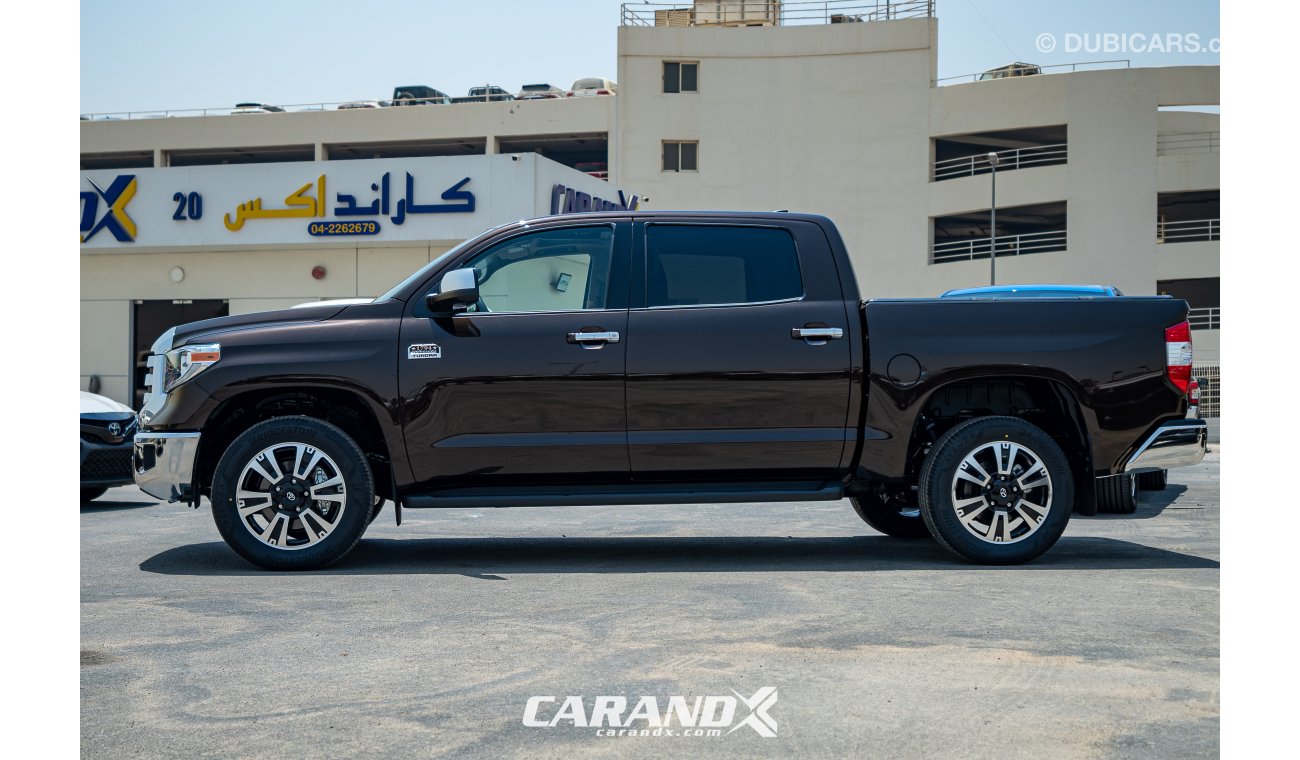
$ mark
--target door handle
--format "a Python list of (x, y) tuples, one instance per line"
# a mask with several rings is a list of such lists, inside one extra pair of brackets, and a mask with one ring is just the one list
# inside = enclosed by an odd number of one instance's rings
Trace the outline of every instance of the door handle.
[(836, 327), (812, 327), (807, 326), (800, 328), (792, 328), (791, 337), (797, 340), (804, 340), (813, 345), (823, 345), (830, 340), (843, 339), (843, 329)]
[(620, 335), (617, 331), (584, 330), (567, 333), (566, 342), (572, 344), (577, 344), (587, 349), (598, 349), (609, 343), (620, 343)]

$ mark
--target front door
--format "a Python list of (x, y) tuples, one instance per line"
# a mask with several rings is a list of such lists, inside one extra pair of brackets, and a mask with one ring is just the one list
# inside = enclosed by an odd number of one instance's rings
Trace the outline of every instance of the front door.
[(822, 479), (835, 476), (845, 445), (851, 387), (849, 338), (853, 335), (837, 271), (823, 231), (811, 222), (790, 222), (783, 226), (720, 222), (638, 224), (634, 270), (644, 273), (643, 287), (637, 287), (628, 327), (628, 414), (630, 455), (634, 480), (761, 481)]
[(437, 282), (411, 300), (401, 327), (399, 370), (408, 455), (417, 483), (424, 488), (582, 483), (625, 483), (630, 476), (626, 441), (625, 364), (631, 224), (610, 222), (579, 227), (532, 228), (493, 244), (450, 266), (476, 270), (480, 302), (456, 318), (434, 317), (425, 304), (426, 291), (437, 291)]

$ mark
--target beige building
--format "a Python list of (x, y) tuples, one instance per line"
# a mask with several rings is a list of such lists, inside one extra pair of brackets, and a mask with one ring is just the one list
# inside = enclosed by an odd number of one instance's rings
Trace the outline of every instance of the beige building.
[[(140, 186), (127, 211), (158, 218), (127, 243), (102, 228), (82, 246), (82, 382), (128, 403), (141, 337), (186, 306), (238, 313), (329, 297), (372, 296), (475, 230), (566, 204), (556, 184), (617, 204), (639, 195), (645, 208), (798, 210), (827, 214), (842, 230), (866, 297), (933, 296), (947, 289), (990, 284), (989, 253), (996, 233), (998, 283), (1069, 282), (1116, 284), (1128, 295), (1168, 292), (1191, 302), (1198, 359), (1217, 359), (1219, 330), (1219, 114), (1186, 109), (1219, 103), (1219, 67), (1019, 69), (1018, 76), (938, 82), (936, 21), (929, 2), (860, 3), (780, 3), (701, 0), (693, 7), (626, 5), (618, 33), (617, 96), (260, 114), (96, 119), (82, 122), (82, 227), (86, 235), (88, 195), (107, 213), (115, 178), (134, 173)], [(225, 217), (256, 197), (275, 210), (302, 213), (316, 190), (289, 198), (308, 178), (328, 177), (318, 221), (339, 223), (339, 191), (355, 198), (356, 210), (380, 201), (379, 176), (389, 175), (391, 202), (408, 170), (418, 178), (411, 206), (424, 208), (465, 175), (478, 205), (473, 213), (435, 213), (397, 228), (391, 214), (374, 216), (383, 229), (370, 236), (315, 237), (295, 218), (249, 218), (247, 232), (223, 230)], [(202, 195), (203, 219), (185, 218), (190, 192)], [(996, 153), (996, 226), (994, 220), (990, 152)], [(609, 183), (573, 168), (596, 172), (607, 163)]]

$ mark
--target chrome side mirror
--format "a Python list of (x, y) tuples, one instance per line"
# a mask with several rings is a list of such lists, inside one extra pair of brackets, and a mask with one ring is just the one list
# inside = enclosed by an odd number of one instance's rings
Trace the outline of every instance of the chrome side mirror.
[(477, 303), (480, 297), (474, 268), (461, 268), (447, 273), (442, 277), (438, 292), (426, 295), (426, 304), (431, 311), (438, 312), (455, 311), (457, 306), (465, 307)]

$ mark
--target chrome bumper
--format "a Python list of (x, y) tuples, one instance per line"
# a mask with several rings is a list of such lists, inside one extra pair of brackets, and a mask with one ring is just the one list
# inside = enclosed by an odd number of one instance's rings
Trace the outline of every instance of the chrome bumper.
[(1208, 427), (1205, 419), (1186, 419), (1164, 424), (1149, 436), (1138, 448), (1126, 464), (1124, 471), (1130, 473), (1144, 472), (1192, 466), (1201, 462), (1207, 450)]
[(133, 465), (133, 477), (135, 484), (151, 496), (173, 502), (183, 498), (192, 501), (198, 498), (193, 491), (194, 468), (200, 437), (199, 432), (138, 432), (134, 438)]

